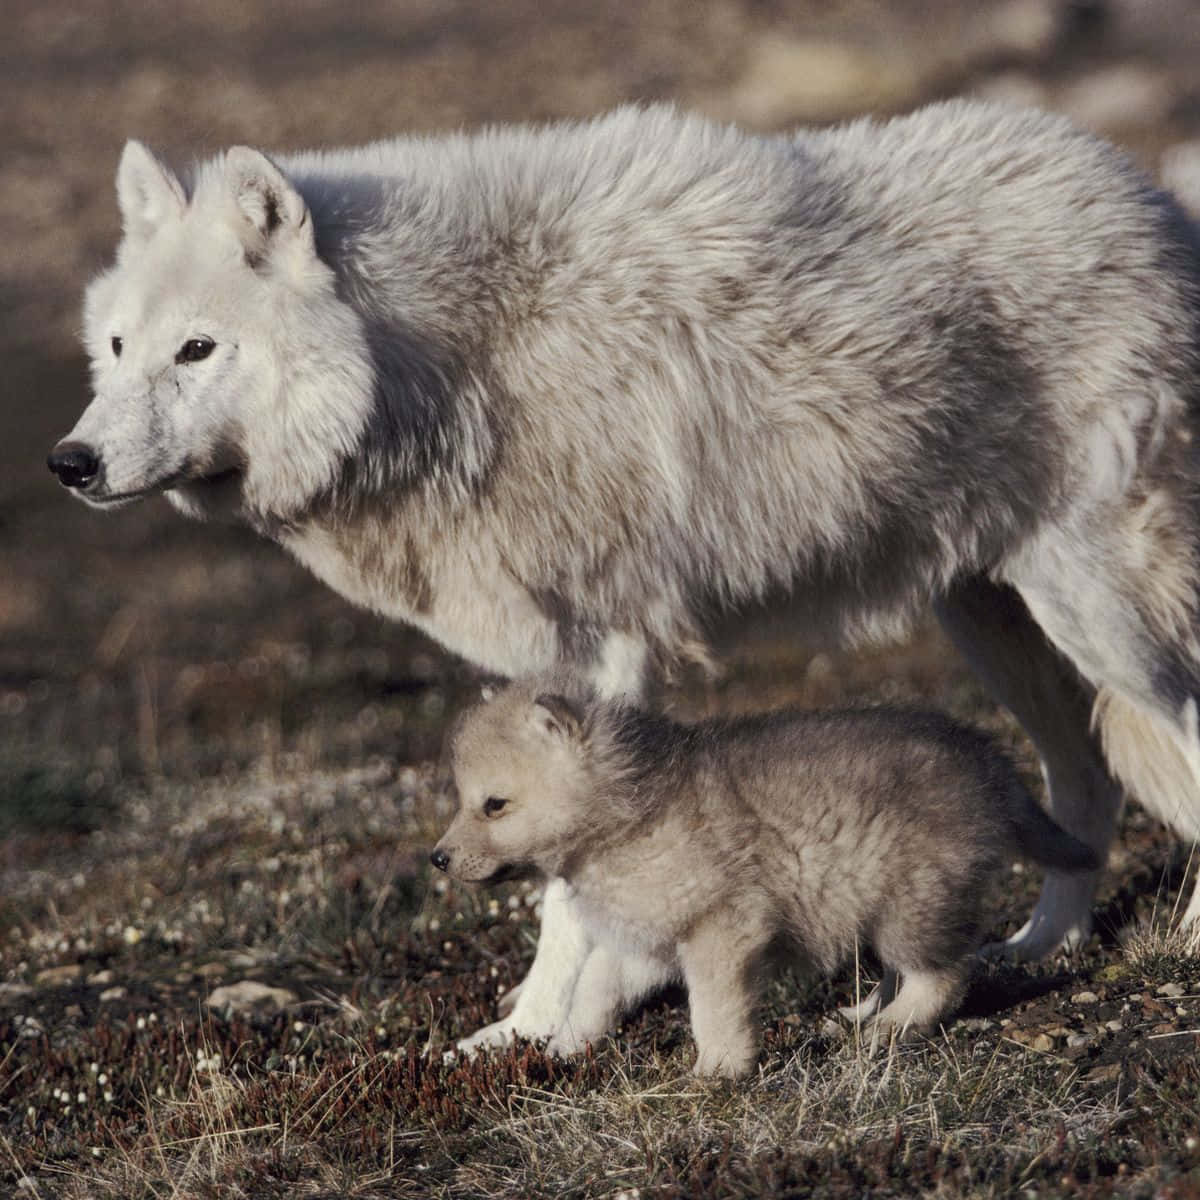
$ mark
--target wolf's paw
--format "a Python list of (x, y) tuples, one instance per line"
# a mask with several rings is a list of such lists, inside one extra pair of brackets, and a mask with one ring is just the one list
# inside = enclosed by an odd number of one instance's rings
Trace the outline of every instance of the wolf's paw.
[(481, 1050), (509, 1045), (514, 1039), (515, 1035), (511, 1018), (505, 1018), (481, 1028), (476, 1033), (458, 1041), (454, 1052), (447, 1053), (468, 1056)]
[(497, 1012), (501, 1019), (508, 1017), (512, 1013), (525, 981), (520, 981), (499, 996), (497, 1003)]
[(978, 951), (978, 957), (991, 961), (1016, 963), (1037, 961), (1057, 952), (1071, 953), (1081, 948), (1087, 941), (1091, 933), (1090, 920), (1076, 923), (1062, 933), (1052, 927), (1036, 926), (1030, 921), (1013, 935), (1003, 941), (987, 943)]

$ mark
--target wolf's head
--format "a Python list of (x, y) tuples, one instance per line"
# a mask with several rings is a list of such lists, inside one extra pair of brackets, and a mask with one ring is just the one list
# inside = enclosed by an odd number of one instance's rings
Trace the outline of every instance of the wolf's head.
[(587, 745), (586, 717), (580, 705), (560, 695), (538, 692), (518, 684), (465, 715), (452, 739), (451, 763), (458, 794), (459, 811), (430, 856), (433, 864), (459, 880), (493, 882), (532, 873), (556, 875), (597, 825), (595, 781)]
[(116, 179), (124, 233), (114, 266), (94, 280), (86, 294), (84, 324), (95, 395), (75, 427), (50, 455), (49, 466), (75, 495), (100, 508), (161, 492), (192, 516), (223, 510), (270, 517), (327, 486), (367, 420), (372, 388), (370, 361), (358, 316), (335, 292), (335, 275), (317, 255), (311, 214), (301, 193), (267, 157), (251, 149), (236, 148), (198, 169), (190, 196), (176, 176), (134, 140), (125, 146)]

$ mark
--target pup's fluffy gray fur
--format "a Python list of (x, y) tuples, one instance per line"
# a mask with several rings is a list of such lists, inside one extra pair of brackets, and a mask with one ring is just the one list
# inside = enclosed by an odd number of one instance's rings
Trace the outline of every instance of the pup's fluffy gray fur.
[[(623, 109), (593, 121), (394, 141), (278, 158), (236, 147), (180, 177), (132, 142), (117, 172), (125, 234), (114, 265), (89, 287), (84, 321), (96, 395), (54, 462), (83, 501), (107, 507), (160, 491), (188, 515), (228, 514), (262, 529), (352, 601), (417, 625), (457, 653), (506, 676), (567, 664), (609, 696), (638, 696), (651, 667), (705, 656), (714, 623), (786, 594), (803, 624), (855, 637), (899, 631), (929, 601), (977, 670), (1026, 727), (1041, 754), (1055, 818), (1101, 852), (1112, 838), (1121, 793), (1109, 769), (1186, 838), (1200, 837), (1197, 610), (1200, 605), (1200, 258), (1194, 226), (1121, 153), (1058, 117), (955, 101), (889, 121), (762, 137), (663, 107)], [(1007, 948), (1030, 958), (1087, 937), (1096, 876), (1050, 872), (1034, 913)], [(517, 1029), (536, 1035), (552, 998), (527, 989), (518, 1003)], [(544, 937), (580, 944), (549, 886)], [(608, 964), (639, 991), (650, 963)], [(1200, 888), (1186, 918), (1200, 918)]]
[[(875, 948), (887, 971), (878, 989), (849, 1015), (886, 1027), (929, 1026), (959, 999), (981, 928), (981, 897), (991, 877), (1018, 854), (1067, 872), (1096, 869), (1095, 852), (1063, 831), (1038, 807), (992, 739), (937, 714), (890, 709), (781, 713), (685, 726), (592, 697), (556, 692), (553, 680), (516, 684), (466, 715), (450, 744), (460, 810), (433, 853), (434, 863), (459, 879), (488, 882), (532, 870), (565, 880), (570, 905), (591, 942), (656, 960), (686, 980), (698, 1053), (696, 1072), (738, 1075), (750, 1069), (758, 1052), (753, 1020), (756, 981), (773, 944), (783, 937), (816, 969), (833, 970), (861, 940)], [(562, 981), (550, 1048), (570, 1052), (607, 1031), (624, 998), (613, 980), (583, 971)]]

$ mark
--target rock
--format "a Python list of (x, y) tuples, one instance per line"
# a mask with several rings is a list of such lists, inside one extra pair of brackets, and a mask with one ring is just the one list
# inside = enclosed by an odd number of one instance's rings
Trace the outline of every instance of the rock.
[(1101, 132), (1160, 122), (1166, 118), (1174, 102), (1173, 88), (1169, 76), (1162, 71), (1134, 63), (1124, 63), (1093, 72), (1067, 88), (1059, 97), (1057, 107), (1082, 124)]
[(1193, 217), (1200, 217), (1200, 139), (1174, 145), (1164, 152), (1160, 164), (1160, 175), (1163, 183), (1189, 211)]
[(1172, 982), (1160, 986), (1156, 990), (1156, 994), (1162, 996), (1174, 999), (1182, 996), (1186, 994), (1184, 987), (1177, 983)]
[(30, 985), (17, 982), (2, 982), (0, 986), (0, 1003), (11, 1002), (25, 998), (33, 992), (34, 988)]
[(104, 1003), (114, 1001), (125, 997), (127, 991), (125, 987), (117, 985), (106, 989), (99, 994), (99, 1002)]
[(1075, 1033), (1068, 1035), (1066, 1041), (1068, 1048), (1076, 1048), (1086, 1046), (1092, 1040), (1090, 1035), (1083, 1033)]
[(1039, 1033), (1029, 1043), (1031, 1049), (1041, 1053), (1045, 1053), (1053, 1051), (1055, 1047), (1054, 1039), (1045, 1033)]
[(1116, 1081), (1121, 1077), (1122, 1069), (1120, 1063), (1113, 1063), (1095, 1067), (1084, 1076), (1085, 1081), (1092, 1083), (1102, 1083)]
[(885, 55), (867, 48), (839, 42), (785, 36), (774, 33), (763, 35), (747, 49), (743, 77), (730, 94), (725, 115), (758, 126), (838, 118), (864, 111), (897, 107), (919, 94), (920, 80), (909, 55)]
[(43, 969), (35, 977), (35, 983), (41, 986), (55, 987), (64, 986), (77, 981), (82, 977), (83, 969), (80, 964), (66, 964), (60, 966)]
[(209, 1007), (236, 1012), (277, 1011), (297, 1002), (297, 996), (289, 989), (269, 986), (253, 980), (245, 980), (215, 989), (207, 998), (206, 1003)]
[(1119, 1020), (1115, 1019), (1106, 1022), (1104, 1028), (1111, 1032), (1120, 1032), (1124, 1027), (1123, 1023)]
[(103, 969), (88, 976), (86, 980), (87, 984), (94, 986), (106, 986), (112, 984), (115, 978), (115, 972), (110, 969)]
[(1073, 995), (1071, 999), (1073, 1003), (1081, 1005), (1086, 1005), (1098, 1003), (1100, 997), (1092, 991), (1082, 991)]
[(992, 54), (1025, 57), (1036, 57), (1049, 51), (1059, 35), (1061, 24), (1060, 5), (1044, 0), (1007, 0), (1007, 2), (983, 7), (978, 11), (986, 17), (980, 24), (980, 43), (976, 51)]
[(971, 89), (972, 94), (979, 98), (1018, 107), (1048, 108), (1047, 90), (1043, 84), (1031, 76), (1024, 73), (1010, 71), (997, 74), (978, 81)]
[(220, 978), (227, 974), (227, 968), (224, 963), (213, 961), (201, 965), (195, 968), (195, 974), (203, 979), (213, 979)]

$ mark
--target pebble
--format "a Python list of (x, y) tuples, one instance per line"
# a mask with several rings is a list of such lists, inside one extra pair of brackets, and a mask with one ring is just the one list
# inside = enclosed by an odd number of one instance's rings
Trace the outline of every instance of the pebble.
[(224, 963), (214, 961), (203, 964), (195, 968), (195, 974), (203, 979), (213, 979), (222, 977), (227, 973), (227, 969)]
[(1075, 994), (1071, 997), (1073, 1003), (1081, 1005), (1090, 1004), (1096, 1004), (1099, 1000), (1099, 996), (1095, 993), (1091, 991), (1082, 991)]
[(63, 986), (81, 979), (84, 970), (80, 964), (66, 964), (61, 966), (46, 968), (36, 974), (35, 983), (42, 986)]
[(1170, 998), (1177, 998), (1186, 994), (1185, 988), (1178, 983), (1172, 982), (1159, 986), (1156, 991), (1156, 994)]
[(100, 993), (99, 998), (100, 1003), (109, 1002), (124, 998), (127, 994), (127, 990), (124, 986), (117, 985), (106, 989)]
[(1105, 1023), (1105, 1028), (1112, 1032), (1116, 1032), (1121, 1031), (1124, 1027), (1123, 1023), (1119, 1020), (1114, 1019)]
[(113, 983), (115, 979), (115, 972), (110, 969), (102, 969), (88, 976), (86, 979), (87, 984), (94, 986), (105, 986)]
[(264, 1009), (281, 1009), (297, 1002), (297, 996), (290, 989), (269, 986), (253, 980), (244, 980), (237, 983), (216, 988), (206, 999), (206, 1003), (210, 1008), (242, 1012)]
[(1033, 1038), (1029, 1045), (1035, 1051), (1044, 1053), (1052, 1051), (1055, 1046), (1054, 1039), (1046, 1033), (1040, 1033)]
[(1069, 1035), (1066, 1040), (1066, 1043), (1069, 1048), (1075, 1048), (1087, 1045), (1092, 1040), (1090, 1035), (1083, 1033), (1075, 1033)]

